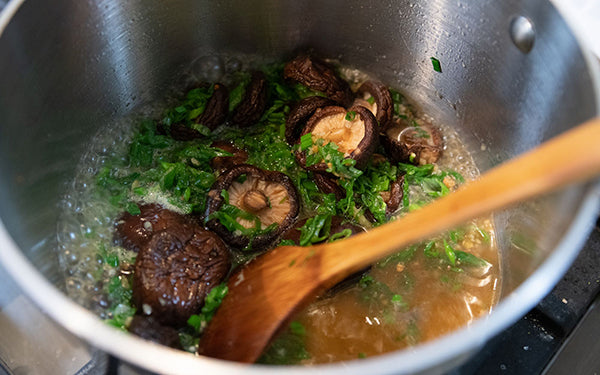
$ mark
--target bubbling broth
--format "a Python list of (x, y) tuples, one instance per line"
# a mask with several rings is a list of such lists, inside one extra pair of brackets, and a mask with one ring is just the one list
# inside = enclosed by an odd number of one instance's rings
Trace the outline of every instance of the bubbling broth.
[[(327, 241), (337, 241), (381, 225), (448, 193), (480, 174), (456, 131), (416, 111), (412, 103), (396, 90), (376, 80), (374, 76), (310, 56), (300, 56), (284, 64), (225, 58), (229, 67), (218, 83), (197, 82), (181, 97), (142, 113), (142, 120), (128, 119), (103, 129), (95, 137), (64, 200), (58, 230), (60, 259), (66, 275), (66, 289), (70, 297), (118, 328), (162, 344), (195, 353), (204, 331), (227, 293), (226, 280), (249, 260), (280, 245), (309, 245)], [(258, 362), (270, 364), (311, 364), (358, 359), (417, 345), (457, 329), (490, 312), (498, 297), (499, 263), (492, 220), (484, 217), (400, 251), (336, 285), (300, 312), (266, 350)]]

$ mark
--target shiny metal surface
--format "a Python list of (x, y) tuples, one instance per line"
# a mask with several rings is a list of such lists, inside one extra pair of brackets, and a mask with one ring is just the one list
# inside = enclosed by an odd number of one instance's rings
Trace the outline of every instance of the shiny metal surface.
[[(458, 128), (483, 171), (598, 113), (597, 74), (557, 11), (547, 1), (481, 1), (476, 3), (439, 0), (414, 3), (408, 0), (379, 2), (349, 1), (302, 2), (254, 1), (110, 1), (27, 0), (11, 2), (0, 18), (0, 117), (0, 260), (20, 285), (53, 318), (94, 345), (132, 362), (158, 372), (191, 373), (199, 370), (264, 373), (265, 367), (246, 367), (178, 353), (114, 331), (85, 310), (69, 301), (60, 291), (63, 286), (54, 247), (58, 203), (92, 134), (103, 127), (160, 99), (180, 80), (182, 71), (190, 66), (219, 63), (230, 54), (257, 54), (279, 59), (309, 47), (319, 54), (372, 73), (400, 88), (438, 122)], [(383, 373), (438, 372), (463, 360), (469, 352), (527, 311), (550, 289), (576, 254), (587, 233), (598, 202), (591, 185), (576, 187), (496, 215), (504, 264), (504, 298), (490, 317), (476, 321), (471, 327), (408, 351), (321, 369), (333, 373)], [(535, 28), (535, 42), (529, 53), (523, 53), (512, 41), (510, 27), (515, 16), (527, 17)], [(443, 73), (434, 72), (429, 57), (440, 59)], [(298, 368), (289, 368), (288, 372), (304, 372)]]

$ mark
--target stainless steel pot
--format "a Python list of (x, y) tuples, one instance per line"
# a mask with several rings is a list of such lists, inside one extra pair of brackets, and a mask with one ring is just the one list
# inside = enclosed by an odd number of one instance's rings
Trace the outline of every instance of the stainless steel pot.
[[(109, 124), (162, 97), (183, 68), (192, 64), (219, 64), (221, 54), (263, 54), (275, 58), (288, 56), (298, 49), (312, 47), (317, 53), (370, 72), (402, 89), (437, 121), (458, 128), (483, 171), (598, 113), (598, 72), (552, 5), (544, 0), (470, 2), (435, 0), (426, 2), (396, 1), (249, 1), (231, 0), (218, 2), (177, 0), (166, 1), (60, 0), (11, 1), (0, 17), (0, 118), (0, 261), (29, 296), (52, 318), (94, 346), (140, 366), (160, 373), (247, 373), (282, 372), (280, 368), (249, 367), (186, 354), (158, 346), (114, 330), (63, 295), (64, 284), (56, 257), (57, 204), (91, 136)], [(503, 298), (492, 314), (454, 333), (411, 349), (365, 360), (319, 367), (319, 371), (339, 374), (439, 372), (461, 362), (488, 339), (521, 316), (548, 292), (573, 260), (597, 212), (597, 198), (592, 185), (578, 186), (497, 214), (496, 219), (503, 261)], [(432, 69), (431, 56), (441, 61), (442, 73)], [(301, 374), (310, 370), (291, 366), (284, 371)]]

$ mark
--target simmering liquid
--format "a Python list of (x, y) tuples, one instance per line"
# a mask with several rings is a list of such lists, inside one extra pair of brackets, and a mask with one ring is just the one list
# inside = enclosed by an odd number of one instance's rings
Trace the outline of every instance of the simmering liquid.
[[(490, 312), (498, 297), (500, 267), (491, 218), (482, 218), (431, 239), (402, 250), (336, 286), (298, 314), (289, 329), (276, 339), (261, 361), (269, 363), (289, 363), (312, 364), (358, 359), (417, 345), (455, 330)], [(66, 291), (72, 298), (104, 319), (120, 320), (120, 328), (125, 328), (136, 310), (144, 312), (142, 307), (132, 307), (129, 302), (131, 290), (130, 279), (136, 254), (117, 246), (113, 240), (115, 221), (123, 211), (97, 191), (106, 167), (115, 160), (126, 160), (129, 142), (135, 135), (131, 121), (124, 121), (104, 128), (95, 136), (89, 153), (83, 156), (79, 170), (63, 202), (61, 219), (58, 226), (59, 254), (66, 276)], [(474, 162), (455, 131), (424, 116), (415, 116), (414, 121), (433, 123), (442, 131), (444, 142), (443, 156), (436, 162), (434, 171), (455, 171), (468, 181), (480, 175)], [(174, 204), (171, 196), (160, 189), (148, 189), (142, 194), (129, 197), (141, 203), (157, 203), (173, 211), (185, 213), (181, 206)], [(432, 198), (420, 186), (405, 186), (411, 206), (399, 210), (397, 217), (409, 210), (418, 209), (418, 203)], [(183, 349), (194, 353), (198, 338), (190, 334), (190, 327), (178, 327)], [(365, 80), (366, 75), (357, 70), (341, 69), (342, 75), (353, 85)], [(138, 166), (124, 165), (113, 178), (117, 178), (141, 171)], [(250, 257), (240, 251), (231, 250), (235, 265), (242, 263)], [(443, 182), (450, 191), (460, 181), (450, 177)], [(368, 229), (373, 225), (362, 216), (354, 222)], [(298, 219), (309, 217), (316, 214), (304, 207)], [(399, 113), (408, 113), (411, 109), (402, 105)], [(147, 116), (156, 117), (157, 111), (148, 111)]]

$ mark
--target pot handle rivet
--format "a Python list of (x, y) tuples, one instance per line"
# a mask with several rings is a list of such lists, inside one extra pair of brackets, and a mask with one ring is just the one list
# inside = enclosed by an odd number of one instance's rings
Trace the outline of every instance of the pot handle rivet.
[(526, 53), (530, 52), (533, 47), (535, 39), (535, 31), (533, 23), (527, 18), (523, 16), (516, 16), (511, 20), (510, 24), (510, 28), (509, 32), (512, 40), (515, 45), (521, 52)]

